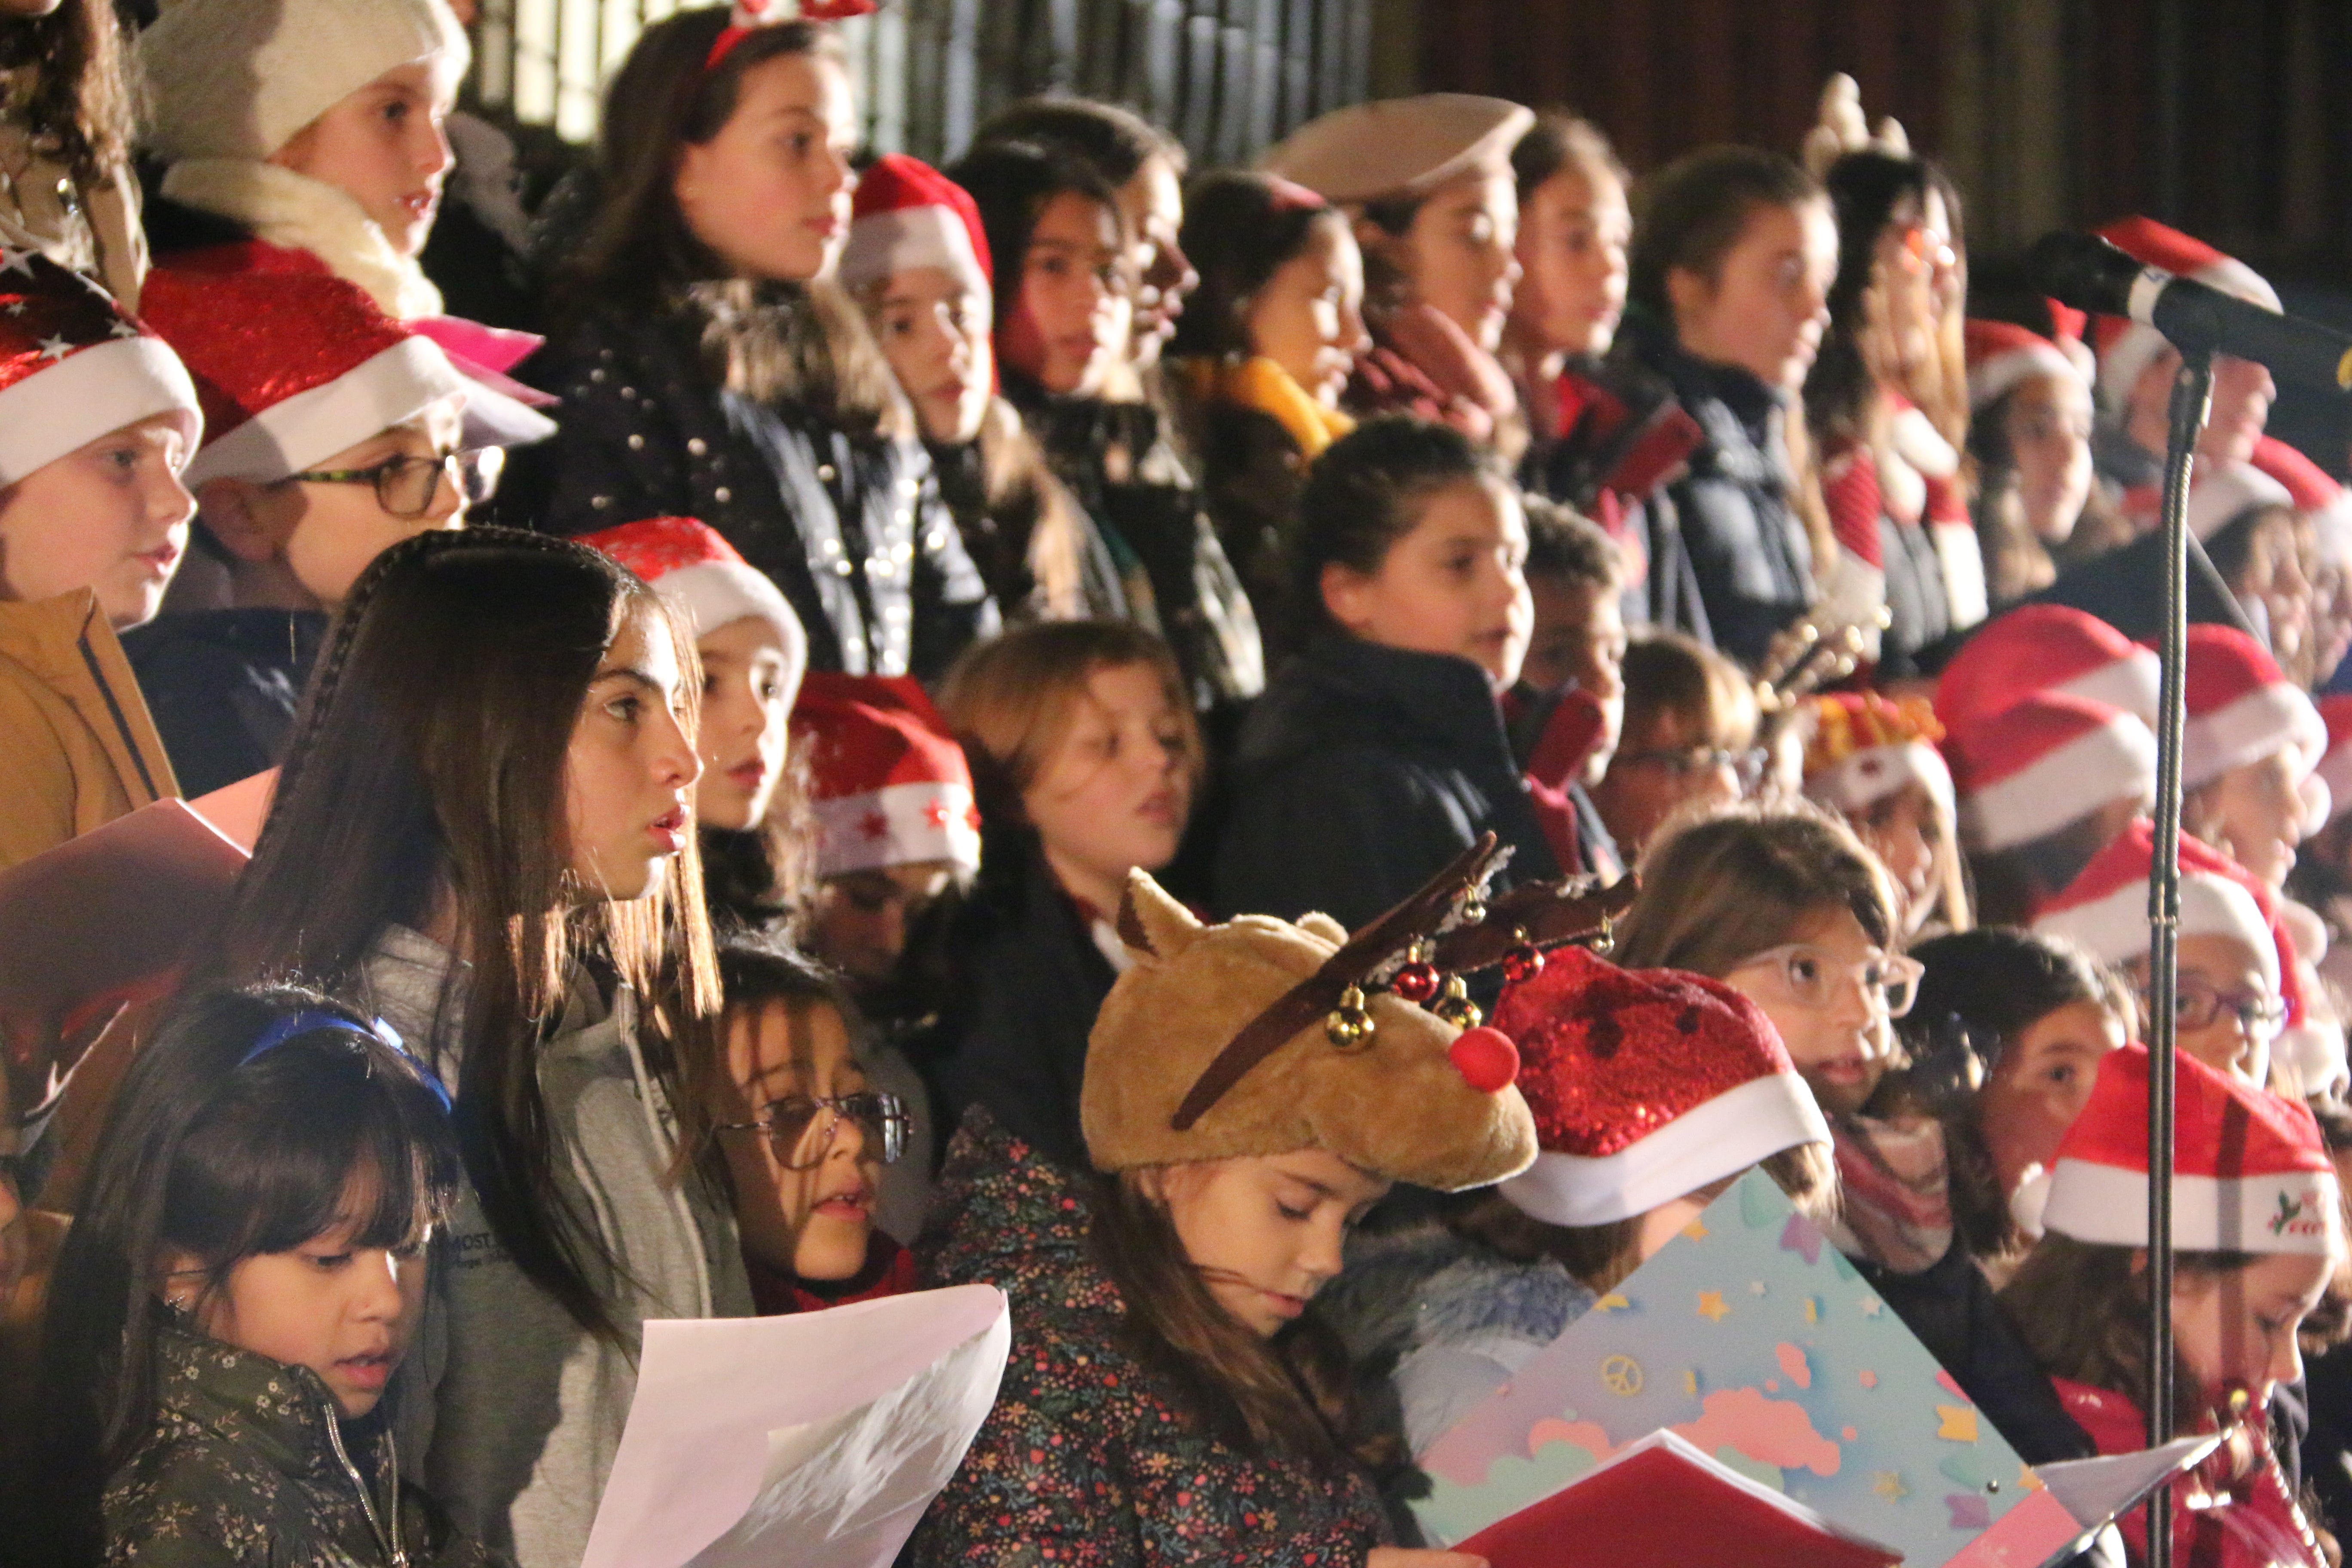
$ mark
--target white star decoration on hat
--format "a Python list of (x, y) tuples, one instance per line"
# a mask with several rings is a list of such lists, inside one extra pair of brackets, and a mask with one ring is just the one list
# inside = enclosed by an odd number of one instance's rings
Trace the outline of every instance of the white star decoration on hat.
[(40, 356), (46, 360), (60, 360), (71, 353), (78, 346), (64, 336), (58, 335), (43, 340), (39, 345)]
[(127, 320), (118, 317), (110, 328), (110, 336), (114, 339), (133, 339), (140, 336), (139, 329)]
[(37, 253), (32, 250), (14, 250), (0, 246), (0, 272), (18, 271), (29, 278), (34, 276), (32, 259)]

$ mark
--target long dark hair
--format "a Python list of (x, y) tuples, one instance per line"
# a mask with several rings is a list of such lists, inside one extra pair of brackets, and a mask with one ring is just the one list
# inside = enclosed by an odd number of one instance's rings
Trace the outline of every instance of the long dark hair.
[[(2144, 1407), (2149, 1385), (2147, 1271), (2135, 1266), (2134, 1247), (2087, 1243), (2055, 1232), (2038, 1242), (1997, 1300), (2042, 1372), (2109, 1392)], [(2174, 1347), (2170, 1354), (2178, 1436), (2192, 1435), (2203, 1427), (2210, 1402)], [(2259, 1260), (2252, 1253), (2181, 1251), (2174, 1257), (2175, 1276), (2212, 1275), (2242, 1270)]]
[(1334, 1332), (1309, 1315), (1269, 1341), (1261, 1339), (1217, 1303), (1197, 1267), (1191, 1262), (1166, 1208), (1145, 1193), (1133, 1173), (1100, 1177), (1095, 1188), (1090, 1237), (1097, 1260), (1118, 1289), (1128, 1309), (1119, 1331), (1122, 1349), (1180, 1392), (1186, 1410), (1208, 1435), (1251, 1457), (1288, 1458), (1334, 1469), (1353, 1465), (1383, 1476), (1404, 1459), (1391, 1435), (1374, 1430), (1355, 1407), (1345, 1350)]
[(1168, 353), (1176, 356), (1247, 354), (1254, 350), (1246, 319), (1255, 298), (1278, 270), (1306, 249), (1318, 223), (1344, 224), (1344, 217), (1330, 205), (1284, 200), (1272, 177), (1250, 171), (1223, 170), (1203, 174), (1187, 189), (1180, 243), (1202, 279), (1179, 320)]
[(761, 64), (789, 56), (811, 56), (847, 66), (843, 46), (831, 26), (799, 20), (753, 29), (711, 69), (704, 65), (730, 14), (716, 6), (682, 11), (645, 29), (608, 89), (599, 138), (600, 203), (577, 259), (560, 272), (556, 289), (558, 319), (573, 323), (600, 310), (685, 312), (700, 322), (707, 367), (727, 390), (860, 434), (910, 435), (911, 424), (861, 313), (831, 281), (759, 281), (731, 277), (728, 266), (694, 235), (676, 198), (673, 182), (682, 147), (711, 142), (733, 116), (745, 74)]
[(633, 616), (674, 642), (682, 671), (697, 670), (694, 647), (647, 585), (601, 552), (564, 539), (487, 528), (421, 534), (382, 553), (355, 584), (305, 698), (268, 818), (222, 934), (218, 965), (232, 980), (289, 974), (331, 991), (351, 992), (389, 926), (428, 927), (439, 911), (455, 921), (453, 989), (465, 965), (462, 1036), (416, 1044), (432, 1062), (460, 1055), (457, 1127), (467, 1169), (494, 1232), (521, 1270), (593, 1332), (614, 1331), (594, 1273), (611, 1261), (562, 1198), (537, 1048), (555, 1026), (580, 960), (606, 967), (643, 996), (646, 1068), (669, 1093), (687, 1148), (699, 1148), (703, 1098), (683, 1080), (708, 1069), (718, 992), (696, 848), (690, 841), (651, 896), (632, 901), (583, 904), (567, 871), (565, 768), (569, 741), (592, 679), (612, 640)]
[[(8, 1469), (46, 1494), (13, 1500), (11, 1534), (50, 1534), (58, 1563), (99, 1560), (103, 1484), (152, 1436), (157, 1419), (156, 1344), (172, 1316), (156, 1291), (166, 1257), (183, 1251), (198, 1261), (202, 1299), (224, 1289), (235, 1266), (255, 1256), (290, 1251), (341, 1222), (354, 1223), (359, 1247), (418, 1248), (454, 1205), (460, 1171), (447, 1117), (412, 1059), (370, 1034), (362, 1016), (314, 991), (278, 984), (196, 994), (134, 1058), (112, 1102), (84, 1198), (58, 1258), (46, 1311), (38, 1446)], [(303, 1014), (323, 1015), (345, 1026), (322, 1022), (253, 1055), (266, 1032)], [(355, 1215), (344, 1206), (357, 1194), (366, 1205)]]
[(47, 16), (10, 19), (0, 29), (0, 73), (21, 73), (28, 87), (20, 92), (0, 90), (0, 106), (30, 130), (35, 148), (62, 160), (79, 184), (93, 186), (128, 178), (128, 143), (133, 115), (123, 38), (111, 0), (65, 0)]
[(1879, 239), (1906, 200), (1924, 212), (1931, 187), (1929, 168), (1920, 158), (1864, 150), (1838, 158), (1824, 179), (1839, 229), (1840, 268), (1826, 300), (1831, 319), (1815, 363), (1805, 380), (1804, 397), (1813, 437), (1822, 447), (1839, 441), (1875, 444), (1882, 435), (1872, 424), (1879, 405), (1878, 384), (1865, 358), (1863, 342), (1868, 300), (1876, 279)]
[[(978, 143), (945, 173), (971, 195), (979, 210), (992, 261), (994, 318), (999, 342), (1019, 302), (1032, 236), (1045, 205), (1057, 195), (1075, 192), (1110, 215), (1120, 231), (1120, 247), (1126, 245), (1126, 220), (1115, 188), (1093, 163), (1057, 146), (1017, 141)], [(1008, 387), (1021, 384), (1019, 373), (1004, 363), (999, 352), (999, 370)]]

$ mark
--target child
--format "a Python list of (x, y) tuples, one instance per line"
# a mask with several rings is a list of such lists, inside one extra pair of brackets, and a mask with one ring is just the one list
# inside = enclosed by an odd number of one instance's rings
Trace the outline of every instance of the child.
[(1129, 871), (1164, 868), (1174, 856), (1191, 811), (1202, 762), (1200, 737), (1171, 654), (1158, 640), (1125, 624), (1082, 622), (1025, 627), (972, 653), (952, 674), (940, 703), (973, 768), (986, 834), (980, 881), (949, 932), (945, 1006), (928, 1047), (951, 1121), (977, 1102), (1048, 1157), (1084, 1168), (1078, 1108), (1090, 1027), (1128, 953), (1111, 925)]
[(908, 1547), (917, 1568), (1053, 1559), (1127, 1568), (1172, 1562), (1327, 1562), (1384, 1568), (1475, 1568), (1473, 1557), (1394, 1552), (1372, 1463), (1380, 1451), (1353, 1411), (1344, 1358), (1307, 1307), (1340, 1268), (1344, 1238), (1394, 1180), (1454, 1191), (1514, 1175), (1535, 1157), (1535, 1132), (1496, 1034), (1458, 1029), (1388, 992), (1367, 996), (1355, 1049), (1334, 1049), (1329, 1017), (1313, 1014), (1304, 1030), (1267, 1013), (1287, 992), (1332, 964), (1346, 933), (1322, 916), (1298, 925), (1258, 917), (1206, 928), (1140, 874), (1129, 879), (1120, 921), (1134, 960), (1103, 1007), (1085, 1068), (1085, 1167), (1048, 1160), (981, 1106), (958, 1132), (942, 1182), (942, 1223), (926, 1237), (925, 1265), (938, 1283), (994, 1282), (1012, 1296), (1014, 1349), (996, 1406)]
[[(2343, 1262), (2345, 1245), (2336, 1176), (2309, 1112), (2184, 1056), (2177, 1058), (2172, 1343), (2156, 1352), (2170, 1363), (2179, 1436), (2224, 1431), (2231, 1439), (2172, 1494), (2172, 1561), (2231, 1568), (2273, 1563), (2315, 1568), (2329, 1560), (2301, 1513), (2273, 1451), (2266, 1415), (2273, 1393), (2303, 1377), (2296, 1332)], [(2150, 1382), (2146, 1268), (2149, 1056), (2136, 1044), (2110, 1055), (2084, 1111), (2061, 1145), (2040, 1218), (2046, 1235), (2002, 1293), (2001, 1304), (2045, 1370), (2073, 1418), (2105, 1455), (2142, 1449), (2148, 1440), (2143, 1405)], [(2136, 1562), (2146, 1548), (2146, 1516), (2135, 1510), (2118, 1524)]]
[(1129, 235), (1116, 192), (1089, 162), (1051, 146), (1017, 142), (981, 143), (949, 171), (978, 204), (991, 253), (995, 258), (995, 353), (1007, 395), (1021, 411), (1055, 471), (1098, 530), (1118, 571), (1122, 616), (1169, 638), (1201, 710), (1230, 706), (1258, 695), (1265, 675), (1256, 614), (1223, 552), (1161, 417), (1126, 373), (1134, 288)]
[(39, 1505), (19, 1514), (18, 1547), (37, 1541), (70, 1561), (118, 1561), (490, 1563), (402, 1478), (391, 1429), (377, 1409), (418, 1332), (426, 1282), (426, 1242), (449, 1217), (462, 1171), (441, 1088), (380, 1024), (306, 989), (267, 987), (199, 994), (140, 1052), (117, 1095), (87, 1194), (60, 1258), (48, 1305), (41, 1448), (11, 1479), (39, 1482)]
[(742, 1314), (751, 1306), (735, 1228), (721, 1200), (699, 1088), (719, 1068), (709, 1026), (719, 1003), (693, 834), (693, 647), (652, 590), (598, 551), (542, 535), (487, 529), (425, 534), (390, 548), (361, 577), (312, 681), (253, 862), (244, 876), (212, 964), (233, 978), (292, 973), (361, 999), (453, 1078), (467, 1172), (449, 1227), (459, 1258), (428, 1304), (427, 1342), (446, 1344), (403, 1403), (410, 1466), (467, 1531), (531, 1568), (578, 1563), (634, 1390), (640, 1324), (646, 1319)]
[(149, 222), (160, 265), (274, 271), (320, 267), (363, 288), (383, 311), (400, 321), (440, 314), (440, 296), (415, 261), (433, 226), (452, 158), (441, 128), (471, 58), (467, 41), (444, 0), (174, 0), (142, 35), (137, 54), (152, 102), (147, 144), (166, 169)]
[(1828, 325), (1827, 295), (1838, 267), (1837, 228), (1822, 189), (1796, 164), (1775, 153), (1742, 148), (1714, 148), (1691, 154), (1654, 176), (1631, 261), (1628, 310), (1617, 353), (1671, 384), (1675, 398), (1706, 435), (1684, 473), (1645, 507), (1646, 546), (1654, 582), (1695, 584), (1696, 597), (1665, 604), (1657, 624), (1697, 637), (1752, 668), (1764, 659), (1773, 637), (1811, 605), (1815, 577), (1829, 572), (1831, 541), (1810, 536), (1784, 445), (1784, 421)]
[(1654, 632), (1629, 642), (1622, 656), (1623, 712), (1621, 738), (1591, 797), (1620, 854), (1631, 864), (1664, 823), (1678, 814), (1731, 805), (1756, 787), (1761, 777), (1765, 754), (1756, 747), (1758, 708), (1754, 687), (1727, 658), (1686, 636)]
[(948, 508), (976, 565), (1002, 609), (1016, 620), (1120, 615), (1125, 607), (1115, 564), (1098, 531), (1046, 467), (1043, 453), (1009, 403), (996, 395), (992, 258), (980, 215), (969, 194), (921, 162), (896, 153), (880, 158), (860, 176), (837, 277), (861, 306), (900, 389), (913, 405)]
[(2117, 977), (2073, 941), (2007, 928), (1986, 928), (1936, 936), (1910, 951), (1924, 967), (1917, 997), (1900, 1031), (1915, 1067), (1913, 1080), (1935, 1078), (1927, 1096), (1941, 1112), (1951, 1175), (1951, 1201), (1956, 1231), (1979, 1266), (2002, 1279), (2029, 1245), (2014, 1220), (2011, 1201), (2031, 1169), (2050, 1167), (2061, 1142), (2086, 1103), (2104, 1059), (2134, 1035), (2134, 1007)]
[[(2290, 1016), (2283, 987), (2293, 965), (2268, 889), (2226, 857), (2184, 834), (2179, 847), (2181, 910), (2178, 932), (2176, 1045), (2182, 1053), (2260, 1087), (2270, 1082), (2272, 1047)], [(2076, 881), (2034, 921), (2036, 931), (2076, 941), (2098, 959), (2127, 973), (2145, 996), (2149, 963), (2148, 885), (2156, 845), (2154, 827), (2143, 819), (2089, 862)]]
[(1925, 698), (1895, 702), (1873, 693), (1843, 693), (1812, 699), (1806, 706), (1803, 791), (1808, 797), (1841, 814), (1888, 869), (1904, 894), (1903, 931), (1907, 941), (1938, 920), (1947, 930), (1964, 931), (1970, 925), (1968, 889), (1960, 855), (1952, 775), (1936, 746), (1945, 734)]
[(1960, 797), (1959, 827), (1983, 924), (2024, 925), (2075, 880), (2088, 862), (2152, 805), (2156, 778), (2156, 741), (2144, 723), (2129, 714), (2087, 699), (2036, 690), (1988, 715), (1959, 721), (1947, 717), (1946, 752)]
[(1969, 446), (1977, 471), (1975, 518), (1991, 606), (2005, 607), (2054, 583), (2060, 559), (2074, 559), (2078, 524), (2092, 523), (2085, 532), (2102, 532), (2086, 511), (2095, 495), (2092, 454), (2094, 407), (2090, 381), (2084, 368), (2051, 339), (2008, 321), (1970, 319), (1966, 324), (1971, 421)]
[(1520, 1051), (1519, 1086), (1535, 1115), (1539, 1152), (1528, 1172), (1444, 1206), (1438, 1217), (1360, 1234), (1349, 1251), (1349, 1268), (1318, 1307), (1362, 1363), (1392, 1365), (1409, 1448), (1418, 1454), (1675, 1236), (1738, 1174), (1759, 1163), (1801, 1209), (1820, 1218), (1834, 1213), (1836, 1184), (1828, 1125), (1762, 1013), (1727, 985), (1683, 973), (1619, 971), (1577, 949), (1551, 952), (1537, 977), (1506, 988), (1493, 1022)]
[(719, 953), (725, 994), (726, 1074), (713, 1089), (712, 1123), (729, 1170), (754, 1301), (761, 1315), (800, 1312), (900, 1293), (918, 1287), (912, 1256), (876, 1226), (885, 1173), (918, 1149), (907, 1108), (897, 1095), (873, 1089), (852, 1049), (849, 1020), (829, 982), (787, 950), (730, 944)]
[(1182, 246), (1201, 271), (1202, 283), (1171, 344), (1178, 385), (1186, 397), (1193, 447), (1201, 456), (1202, 495), (1228, 556), (1239, 566), (1255, 603), (1271, 612), (1283, 602), (1282, 552), (1307, 466), (1355, 424), (1338, 405), (1358, 356), (1369, 344), (1362, 321), (1363, 262), (1345, 216), (1315, 194), (1273, 175), (1223, 170), (1203, 176), (1190, 192)]
[(724, 932), (756, 934), (787, 919), (793, 889), (786, 888), (792, 852), (770, 817), (786, 773), (787, 721), (807, 668), (807, 638), (797, 616), (770, 579), (752, 570), (723, 538), (694, 519), (663, 518), (628, 523), (583, 537), (582, 542), (602, 550), (653, 585), (682, 628), (694, 638), (703, 682), (696, 742), (702, 766), (696, 788), (695, 813), (705, 873), (705, 898), (713, 926)]
[(1222, 910), (1324, 911), (1352, 928), (1381, 913), (1491, 828), (1517, 852), (1506, 880), (1540, 880), (1558, 873), (1509, 746), (1497, 698), (1519, 678), (1532, 616), (1525, 576), (1526, 529), (1517, 495), (1488, 458), (1450, 426), (1394, 416), (1365, 424), (1318, 458), (1303, 495), (1292, 555), (1293, 594), (1315, 618), (1316, 636), (1279, 674), (1244, 727), (1233, 765), (1233, 809), (1216, 851), (1214, 902)]
[(982, 861), (971, 768), (945, 721), (913, 682), (819, 674), (804, 688), (792, 721), (802, 738), (815, 831), (814, 889), (805, 938), (809, 952), (843, 977), (866, 1016), (890, 1031), (926, 1025), (940, 1007), (938, 939)]
[(199, 543), (226, 571), (227, 606), (168, 614), (126, 639), (126, 649), (184, 786), (198, 796), (276, 765), (331, 616), (380, 551), (421, 531), (463, 526), (467, 505), (486, 500), (499, 477), (499, 449), (465, 449), (460, 410), (471, 401), (467, 384), (435, 344), (383, 315), (356, 286), (331, 277), (204, 274), (161, 268), (146, 296), (150, 318), (202, 381), (209, 400), (208, 438), (188, 470), (199, 506)]
[(637, 517), (696, 516), (776, 584), (809, 634), (811, 668), (938, 679), (965, 644), (995, 629), (995, 608), (933, 491), (915, 425), (856, 308), (828, 281), (851, 216), (853, 88), (841, 39), (829, 26), (798, 19), (728, 33), (729, 11), (704, 5), (647, 26), (608, 89), (600, 143), (603, 206), (567, 272), (553, 338), (526, 366), (534, 384), (562, 396), (560, 434), (521, 457), (508, 488), (520, 515), (558, 532), (584, 533)]
[(111, 5), (90, 0), (40, 1), (14, 7), (0, 33), (0, 69), (16, 82), (0, 124), (0, 228), (13, 227), (59, 265), (101, 283), (127, 310), (137, 310), (148, 255), (140, 220), (140, 189), (129, 158), (133, 119), (121, 26)]
[(1345, 403), (1359, 417), (1391, 411), (1444, 422), (1514, 465), (1528, 445), (1509, 375), (1496, 358), (1520, 271), (1515, 253), (1519, 207), (1510, 153), (1535, 121), (1530, 110), (1502, 100), (1462, 94), (1429, 94), (1338, 109), (1300, 128), (1264, 157), (1262, 167), (1308, 188), (1348, 212), (1365, 256), (1368, 321), (1375, 347), (1361, 358)]
[(198, 399), (185, 369), (163, 341), (139, 328), (96, 288), (40, 255), (0, 245), (0, 868), (13, 865), (179, 789), (115, 635), (152, 618), (184, 553), (195, 505), (182, 479), (203, 431)]
[(2287, 680), (2267, 651), (2235, 627), (2202, 625), (2190, 628), (2187, 647), (2187, 712), (2181, 753), (2182, 827), (2226, 853), (2273, 890), (2283, 889), (2309, 822), (2324, 823), (2326, 813), (2326, 788), (2312, 773), (2326, 747), (2326, 729), (2306, 694)]
[(1595, 874), (1612, 881), (1625, 870), (1622, 858), (1590, 792), (1603, 779), (1622, 737), (1626, 697), (1623, 665), (1628, 645), (1621, 607), (1624, 579), (1623, 554), (1607, 533), (1570, 509), (1534, 494), (1522, 494), (1529, 541), (1525, 568), (1533, 610), (1532, 632), (1519, 682), (1505, 700), (1517, 750), (1526, 761), (1530, 795), (1560, 865), (1571, 874)]

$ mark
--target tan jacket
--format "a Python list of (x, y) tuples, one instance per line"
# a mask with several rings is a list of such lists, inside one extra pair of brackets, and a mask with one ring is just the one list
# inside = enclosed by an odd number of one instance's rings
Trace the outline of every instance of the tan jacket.
[(180, 793), (170, 763), (123, 653), (92, 592), (86, 589), (32, 603), (0, 604), (0, 868), (10, 867), (141, 806)]
[(0, 226), (10, 226), (30, 237), (49, 258), (103, 284), (125, 309), (135, 311), (149, 258), (140, 215), (137, 184), (128, 168), (116, 171), (110, 181), (95, 188), (79, 188), (66, 164), (36, 149), (23, 123), (0, 117)]

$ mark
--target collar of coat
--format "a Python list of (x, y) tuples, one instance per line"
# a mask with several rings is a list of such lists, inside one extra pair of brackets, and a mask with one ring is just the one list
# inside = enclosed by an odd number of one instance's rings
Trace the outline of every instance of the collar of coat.
[(168, 1322), (159, 1331), (157, 1341), (157, 1398), (161, 1409), (195, 1426), (215, 1433), (285, 1474), (299, 1477), (331, 1477), (341, 1470), (329, 1433), (335, 1407), (334, 1396), (316, 1373), (240, 1349)]

